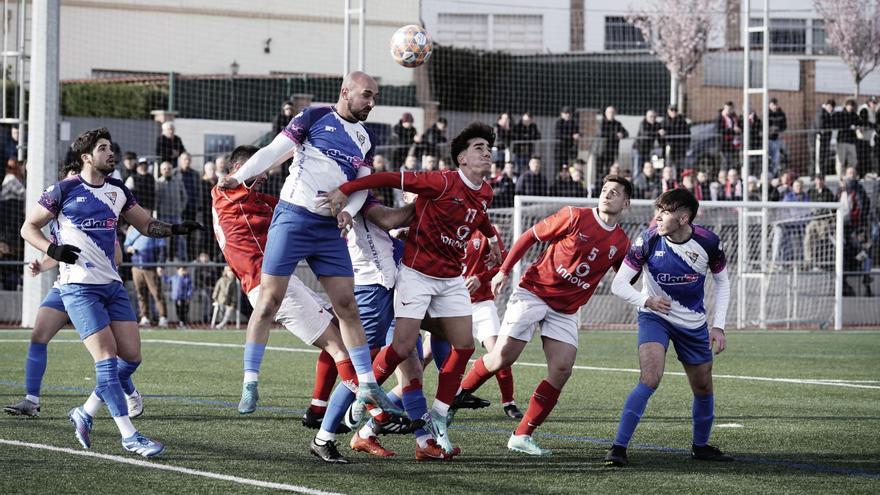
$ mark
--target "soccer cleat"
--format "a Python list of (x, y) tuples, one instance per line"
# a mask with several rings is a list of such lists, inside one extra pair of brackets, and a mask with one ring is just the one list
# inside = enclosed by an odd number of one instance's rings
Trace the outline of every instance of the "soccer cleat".
[(426, 421), (419, 419), (412, 421), (407, 417), (403, 417), (386, 413), (388, 417), (385, 421), (380, 421), (376, 418), (372, 419), (375, 423), (375, 432), (377, 435), (396, 434), (408, 434), (424, 426)]
[(143, 326), (148, 327), (152, 324), (151, 323), (150, 319), (145, 316), (144, 316), (140, 319), (139, 324), (139, 326)]
[(346, 464), (350, 462), (342, 456), (337, 449), (335, 441), (329, 441), (322, 445), (318, 445), (314, 437), (310, 444), (310, 450), (312, 454), (318, 457), (324, 462), (332, 464)]
[(455, 449), (452, 444), (448, 435), (447, 426), (447, 417), (439, 414), (438, 412), (432, 410), (424, 415), (428, 418), (423, 417), (426, 426), (434, 439), (447, 455), (454, 454)]
[(352, 437), (350, 443), (350, 448), (355, 451), (362, 452), (381, 457), (391, 457), (395, 455), (395, 453), (383, 447), (376, 436), (371, 436), (367, 439), (361, 438), (359, 434), (355, 433)]
[(167, 317), (160, 317), (158, 324), (159, 327), (166, 328), (169, 326)]
[(463, 390), (458, 394), (457, 394), (451, 407), (455, 409), (478, 409), (487, 407), (491, 405), (490, 401), (477, 397), (467, 391)]
[(129, 414), (129, 418), (135, 418), (143, 414), (143, 397), (139, 393), (135, 392), (135, 394), (127, 397), (127, 402)]
[(447, 455), (433, 439), (429, 439), (425, 448), (420, 447), (417, 443), (416, 448), (415, 457), (418, 461), (441, 460), (450, 460), (453, 455)]
[[(385, 412), (402, 416), (405, 414), (403, 410), (394, 405), (388, 398), (384, 390), (376, 382), (359, 385), (357, 395), (356, 403), (371, 405), (375, 406), (381, 409)], [(354, 412), (357, 413), (356, 409)]]
[(240, 414), (249, 414), (255, 412), (258, 399), (259, 401), (258, 385), (258, 381), (252, 381), (248, 382), (245, 382), (242, 387), (242, 394), (240, 402), (238, 406), (238, 410)]
[(604, 458), (604, 465), (610, 467), (623, 467), (628, 465), (628, 459), (625, 447), (618, 445), (612, 445)]
[[(340, 425), (349, 428), (349, 431), (356, 431), (364, 421), (366, 415), (364, 414), (365, 410), (362, 403), (361, 405), (358, 401), (354, 401), (349, 407), (346, 412)], [(361, 407), (358, 408), (359, 403)]]
[(692, 445), (692, 459), (705, 461), (726, 462), (731, 462), (735, 460), (732, 456), (723, 453), (719, 448), (710, 445), (700, 446)]
[(514, 402), (504, 405), (503, 410), (506, 416), (512, 419), (519, 420), (523, 417), (523, 413), (522, 413)]
[(68, 416), (71, 423), (75, 429), (75, 436), (80, 443), (85, 449), (89, 449), (91, 445), (90, 438), (90, 434), (92, 427), (92, 417), (87, 414), (82, 407), (77, 407), (72, 409), (68, 412)]
[(11, 415), (17, 416), (19, 415), (33, 417), (39, 417), (40, 406), (27, 399), (24, 399), (15, 404), (3, 407), (5, 412)]
[(323, 414), (316, 413), (310, 409), (307, 409), (302, 418), (302, 425), (307, 428), (314, 429), (320, 429), (323, 418)]
[(122, 446), (126, 451), (140, 455), (147, 458), (157, 456), (165, 451), (165, 446), (160, 442), (151, 439), (137, 432), (130, 437), (122, 439)]
[(509, 439), (507, 445), (508, 449), (514, 451), (536, 456), (548, 456), (552, 454), (552, 450), (542, 448), (538, 446), (530, 435), (518, 435), (512, 434)]

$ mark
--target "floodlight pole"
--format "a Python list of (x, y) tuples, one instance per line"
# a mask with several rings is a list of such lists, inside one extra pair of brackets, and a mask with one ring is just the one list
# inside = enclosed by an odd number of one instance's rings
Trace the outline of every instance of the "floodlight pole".
[[(58, 169), (58, 132), (60, 111), (59, 76), (60, 0), (33, 1), (33, 13), (31, 31), (33, 40), (31, 45), (32, 49), (29, 99), (28, 134), (28, 162), (41, 166), (29, 167), (26, 188), (26, 212), (30, 212), (37, 204), (38, 198), (46, 187), (55, 182)], [(32, 327), (42, 296), (50, 290), (53, 280), (47, 275), (35, 277), (24, 276), (22, 304), (22, 326)], [(40, 259), (44, 254), (25, 242), (25, 260)]]
[(365, 25), (366, 21), (365, 17), (366, 13), (366, 0), (360, 0), (359, 7), (355, 8), (351, 8), (351, 0), (345, 0), (344, 8), (343, 65), (343, 76), (347, 75), (351, 70), (351, 49), (350, 45), (351, 39), (351, 33), (352, 15), (358, 15), (358, 54), (359, 58), (358, 65), (358, 70), (365, 71), (365, 49), (366, 41), (365, 37), (366, 33)]

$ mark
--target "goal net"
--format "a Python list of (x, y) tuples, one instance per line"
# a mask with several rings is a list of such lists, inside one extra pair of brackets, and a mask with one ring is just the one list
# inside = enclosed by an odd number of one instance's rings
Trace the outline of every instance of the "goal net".
[[(713, 231), (721, 238), (731, 282), (731, 303), (727, 319), (729, 327), (746, 328), (840, 327), (842, 323), (842, 291), (843, 281), (842, 260), (843, 230), (838, 213), (842, 207), (835, 203), (753, 203), (708, 201), (701, 203), (696, 223)], [(521, 196), (516, 198), (514, 208), (492, 210), (492, 217), (506, 245), (511, 245), (521, 233), (564, 206), (593, 207), (598, 203), (598, 198), (552, 198)], [(608, 328), (632, 326), (635, 322), (636, 310), (612, 294), (610, 289), (613, 272), (609, 272), (598, 286), (590, 302), (579, 311), (581, 328)], [(649, 224), (655, 212), (651, 200), (634, 200), (620, 223), (630, 239), (635, 239)], [(546, 247), (546, 243), (538, 243), (526, 254), (512, 278), (514, 283), (527, 265), (535, 260)], [(711, 316), (714, 299), (713, 282), (709, 276), (706, 288), (706, 304)], [(499, 310), (503, 312), (510, 289), (498, 301)]]

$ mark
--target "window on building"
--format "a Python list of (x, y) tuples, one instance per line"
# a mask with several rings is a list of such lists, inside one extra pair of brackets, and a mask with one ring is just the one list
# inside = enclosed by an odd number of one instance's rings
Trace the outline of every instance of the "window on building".
[(438, 17), (438, 26), (436, 34), (437, 41), (441, 44), (468, 48), (489, 49), (489, 16), (485, 14), (447, 14), (441, 13)]
[(812, 20), (812, 54), (817, 55), (833, 55), (837, 53), (835, 49), (828, 43), (826, 36), (824, 20), (817, 20)]
[(605, 18), (605, 41), (604, 46), (605, 50), (646, 50), (647, 46), (640, 30), (626, 21), (624, 17), (609, 16)]
[(539, 15), (492, 15), (492, 49), (501, 50), (513, 53), (540, 53), (543, 49), (543, 17)]
[[(770, 19), (769, 33), (770, 41), (770, 52), (775, 53), (807, 53), (807, 19)], [(761, 33), (750, 33), (750, 43), (753, 47), (758, 48), (763, 46)], [(763, 21), (762, 19), (752, 18), (750, 21), (750, 26), (760, 26)]]

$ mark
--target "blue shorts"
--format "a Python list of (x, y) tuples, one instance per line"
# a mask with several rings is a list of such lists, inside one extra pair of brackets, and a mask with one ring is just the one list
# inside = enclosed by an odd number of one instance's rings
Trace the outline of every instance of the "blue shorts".
[(62, 301), (60, 291), (57, 287), (53, 287), (47, 294), (43, 301), (41, 302), (40, 307), (45, 307), (61, 312), (66, 313), (66, 310)]
[(689, 329), (676, 326), (659, 316), (649, 312), (638, 312), (638, 344), (653, 342), (659, 343), (668, 349), (669, 340), (673, 342), (679, 361), (685, 364), (692, 365), (704, 364), (713, 360), (713, 356), (709, 341), (709, 333), (707, 324), (695, 329)]
[(113, 321), (137, 321), (126, 290), (120, 282), (113, 282), (109, 284), (94, 285), (90, 284), (66, 284), (61, 286), (60, 293), (69, 317), (79, 334), (82, 341), (108, 326)]
[(394, 320), (394, 291), (378, 284), (372, 285), (355, 285), (354, 294), (360, 314), (360, 318), (362, 323), (369, 348), (378, 349), (386, 345), (386, 335), (390, 326)]
[(291, 276), (300, 260), (305, 259), (316, 276), (329, 276), (350, 277), (354, 275), (346, 240), (340, 236), (340, 231), (336, 218), (319, 215), (304, 208), (281, 200), (275, 208), (269, 231), (261, 273), (277, 276)]

